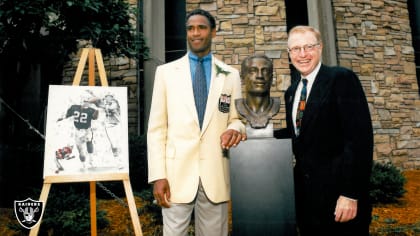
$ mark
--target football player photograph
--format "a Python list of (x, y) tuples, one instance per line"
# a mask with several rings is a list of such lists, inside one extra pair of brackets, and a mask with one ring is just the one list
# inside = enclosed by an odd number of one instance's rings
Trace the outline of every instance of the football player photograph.
[[(61, 121), (64, 119), (72, 119), (74, 126), (74, 133), (75, 143), (79, 154), (79, 158), (81, 162), (82, 166), (81, 170), (85, 170), (89, 167), (93, 167), (93, 162), (91, 154), (93, 153), (93, 133), (91, 125), (93, 120), (97, 120), (99, 112), (95, 109), (93, 105), (87, 97), (83, 96), (81, 98), (81, 105), (77, 104), (71, 105), (67, 110), (65, 117), (59, 118), (57, 122)], [(62, 166), (60, 165), (58, 170), (62, 170)], [(88, 160), (88, 167), (86, 164), (86, 160)]]

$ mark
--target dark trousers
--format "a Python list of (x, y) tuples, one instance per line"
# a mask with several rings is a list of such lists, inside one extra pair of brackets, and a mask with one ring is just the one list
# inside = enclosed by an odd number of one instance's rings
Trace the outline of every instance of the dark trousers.
[(303, 224), (298, 222), (299, 234), (301, 236), (314, 236), (318, 235), (327, 236), (369, 236), (369, 224), (353, 221), (343, 223), (334, 223), (323, 225), (315, 225)]

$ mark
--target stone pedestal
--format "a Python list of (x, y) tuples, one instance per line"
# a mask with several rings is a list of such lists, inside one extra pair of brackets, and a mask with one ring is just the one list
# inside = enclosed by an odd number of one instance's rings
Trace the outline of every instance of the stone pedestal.
[(267, 235), (296, 236), (295, 205), (294, 196), (292, 152), (290, 139), (260, 138), (256, 138), (247, 140), (236, 147), (230, 149), (231, 184), (232, 196), (232, 236), (239, 236), (256, 235), (260, 236)]

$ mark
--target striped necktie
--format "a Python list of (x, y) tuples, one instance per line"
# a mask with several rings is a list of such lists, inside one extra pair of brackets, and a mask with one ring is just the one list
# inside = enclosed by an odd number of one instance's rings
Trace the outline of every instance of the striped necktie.
[(306, 104), (307, 90), (307, 79), (303, 78), (302, 79), (303, 86), (302, 88), (300, 98), (298, 105), (296, 117), (296, 135), (299, 135), (300, 130), (302, 123), (303, 114), (305, 109)]
[(193, 86), (194, 98), (197, 112), (199, 121), (200, 129), (202, 126), (207, 100), (207, 87), (203, 64), (203, 59), (199, 58), (196, 66), (195, 73), (193, 81)]

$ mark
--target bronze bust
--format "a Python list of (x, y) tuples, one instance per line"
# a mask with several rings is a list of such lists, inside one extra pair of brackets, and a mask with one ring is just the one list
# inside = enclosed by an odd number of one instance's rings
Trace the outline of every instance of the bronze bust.
[(247, 122), (252, 128), (257, 129), (266, 128), (271, 118), (278, 113), (280, 106), (280, 98), (270, 98), (270, 89), (273, 79), (273, 63), (266, 55), (253, 55), (246, 58), (241, 65), (241, 77), (245, 87), (245, 98), (235, 100), (235, 105), (239, 113)]

